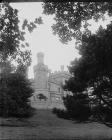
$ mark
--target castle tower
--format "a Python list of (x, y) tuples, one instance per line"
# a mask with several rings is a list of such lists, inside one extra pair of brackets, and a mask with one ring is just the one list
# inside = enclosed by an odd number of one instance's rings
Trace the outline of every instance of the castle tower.
[(47, 89), (47, 85), (48, 73), (48, 68), (45, 64), (44, 66), (44, 54), (41, 52), (40, 51), (37, 55), (37, 62), (38, 62), (36, 66), (34, 66), (34, 79), (36, 84), (36, 88), (41, 89)]
[[(47, 107), (49, 104), (50, 95), (48, 89), (48, 72), (49, 74), (48, 66), (44, 64), (44, 54), (41, 52), (40, 51), (37, 55), (37, 65), (35, 65), (33, 71), (34, 69), (34, 84), (35, 92), (34, 94), (36, 102), (40, 103), (38, 102), (40, 102), (39, 97), (41, 95), (45, 97), (46, 99), (45, 107)], [(37, 104), (39, 108), (39, 105), (41, 109), (41, 105)]]
[(37, 60), (38, 64), (44, 64), (44, 54), (42, 52), (38, 52), (40, 53), (37, 53)]

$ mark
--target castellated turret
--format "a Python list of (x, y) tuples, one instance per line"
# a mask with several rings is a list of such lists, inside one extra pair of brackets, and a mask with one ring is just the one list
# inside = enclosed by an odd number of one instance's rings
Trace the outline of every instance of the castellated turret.
[(38, 52), (40, 53), (37, 53), (37, 60), (38, 64), (44, 64), (44, 54), (42, 52)]
[(38, 62), (36, 66), (34, 66), (34, 77), (36, 78), (34, 78), (36, 85), (37, 88), (40, 89), (46, 89), (47, 87), (47, 80), (48, 72), (48, 68), (45, 64), (44, 66), (44, 54), (41, 52), (40, 51), (37, 55), (37, 62)]

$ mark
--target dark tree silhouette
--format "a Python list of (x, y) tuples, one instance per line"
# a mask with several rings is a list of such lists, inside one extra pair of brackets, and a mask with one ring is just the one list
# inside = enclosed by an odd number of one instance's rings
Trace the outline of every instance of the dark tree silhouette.
[(32, 115), (32, 110), (29, 104), (29, 99), (32, 95), (33, 91), (31, 87), (31, 84), (27, 78), (19, 73), (11, 73), (3, 74), (3, 72), (0, 76), (0, 107), (0, 116), (5, 117), (11, 117), (9, 116), (18, 117), (30, 117), (28, 116)]
[[(88, 37), (85, 37), (84, 35), (84, 39), (82, 43), (82, 46), (80, 46), (79, 51), (81, 55), (81, 56), (79, 59), (72, 62), (70, 68), (69, 66), (69, 71), (70, 71), (72, 75), (75, 75), (67, 81), (65, 86), (64, 88), (69, 90), (73, 92), (75, 94), (78, 92), (88, 91), (89, 92), (88, 88), (92, 88), (93, 90), (90, 95), (94, 97), (92, 98), (96, 98), (95, 103), (96, 105), (96, 99), (97, 101), (97, 105), (100, 106), (101, 106), (100, 109), (101, 112), (101, 107), (104, 108), (105, 108), (111, 112), (112, 112), (112, 66), (112, 44), (111, 39), (112, 41), (112, 24), (111, 24), (107, 26), (107, 29), (103, 30), (102, 27), (96, 35), (92, 35)], [(105, 116), (106, 111), (102, 112)]]
[[(23, 23), (24, 25), (22, 26), (23, 30), (20, 30), (19, 25), (18, 10), (12, 8), (9, 3), (1, 3), (0, 6), (0, 116), (6, 117), (10, 116), (21, 117), (25, 117), (31, 115), (31, 108), (29, 104), (29, 99), (32, 95), (33, 89), (32, 91), (31, 85), (27, 77), (26, 76), (27, 69), (31, 62), (31, 52), (27, 47), (29, 46), (27, 42), (25, 42), (25, 36), (24, 38), (25, 32), (25, 28), (27, 27), (30, 33), (31, 32), (32, 32), (35, 27), (36, 29), (36, 24), (40, 24), (42, 23), (42, 19), (40, 18), (35, 20), (35, 21), (31, 23), (29, 23), (26, 19), (27, 23), (26, 25), (24, 21)], [(18, 65), (14, 67), (12, 65), (12, 61), (16, 61)]]

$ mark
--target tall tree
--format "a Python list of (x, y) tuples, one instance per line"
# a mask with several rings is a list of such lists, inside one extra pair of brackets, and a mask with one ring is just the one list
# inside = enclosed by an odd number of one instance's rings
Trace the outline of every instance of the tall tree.
[(31, 52), (28, 48), (29, 44), (25, 41), (25, 29), (27, 28), (29, 32), (32, 32), (37, 26), (37, 24), (42, 24), (42, 20), (41, 17), (37, 18), (36, 18), (34, 22), (28, 22), (27, 19), (24, 20), (22, 26), (21, 30), (19, 24), (20, 22), (18, 16), (18, 10), (11, 7), (9, 3), (1, 3), (0, 6), (0, 61), (15, 60), (18, 64), (22, 64), (21, 63), (27, 66), (29, 66), (31, 62)]
[[(24, 38), (25, 32), (25, 28), (27, 27), (29, 32), (32, 32), (35, 27), (36, 29), (36, 24), (41, 24), (42, 22), (41, 18), (37, 19), (33, 22), (28, 23), (27, 19), (24, 21), (22, 27), (22, 31), (19, 26), (18, 10), (15, 9), (11, 7), (9, 3), (3, 3), (1, 4), (0, 5), (0, 67), (0, 95), (0, 116), (10, 116), (23, 117), (27, 116), (31, 114), (31, 108), (29, 104), (29, 98), (32, 96), (33, 90), (31, 87), (31, 83), (30, 82), (26, 76), (26, 71), (31, 62), (31, 52), (27, 47), (29, 46), (27, 42), (25, 42), (25, 36)], [(15, 60), (18, 63), (17, 68), (16, 66), (14, 70), (12, 67), (12, 61), (14, 61)], [(27, 23), (24, 22), (27, 21)]]
[(65, 89), (67, 89), (75, 93), (78, 92), (88, 91), (89, 93), (88, 89), (91, 88), (93, 89), (91, 93), (91, 94), (94, 98), (92, 99), (96, 99), (95, 102), (95, 104), (97, 99), (98, 106), (99, 105), (107, 110), (109, 110), (109, 112), (112, 112), (112, 41), (111, 43), (112, 37), (112, 24), (111, 24), (107, 26), (107, 29), (102, 29), (102, 27), (96, 35), (92, 35), (88, 37), (85, 37), (84, 35), (84, 42), (82, 42), (82, 44), (79, 49), (80, 55), (81, 53), (81, 58), (72, 62), (70, 68), (69, 66), (69, 70), (73, 76), (72, 78), (71, 78), (66, 82)]

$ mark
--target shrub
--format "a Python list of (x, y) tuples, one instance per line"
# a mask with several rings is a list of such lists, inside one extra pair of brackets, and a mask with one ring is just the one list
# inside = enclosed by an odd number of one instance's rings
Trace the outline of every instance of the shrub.
[(83, 94), (79, 94), (75, 95), (72, 95), (74, 96), (68, 95), (65, 97), (64, 98), (64, 103), (68, 113), (71, 118), (76, 120), (79, 121), (87, 121), (91, 115), (91, 110), (89, 106), (89, 101), (87, 95)]
[(56, 108), (53, 108), (52, 112), (58, 116), (59, 118), (70, 119), (70, 117), (69, 113), (65, 110), (60, 109)]
[(13, 116), (14, 117), (26, 117), (31, 115), (32, 114), (31, 111), (32, 110), (29, 104), (28, 105), (29, 99), (32, 95), (33, 91), (31, 87), (31, 85), (29, 81), (26, 77), (19, 73), (9, 73), (7, 74), (2, 74), (0, 78), (0, 116), (5, 117)]
[(92, 110), (92, 114), (94, 119), (95, 119), (102, 122), (102, 121), (105, 122), (111, 122), (112, 124), (112, 110), (111, 110), (106, 106), (99, 105), (95, 106)]

